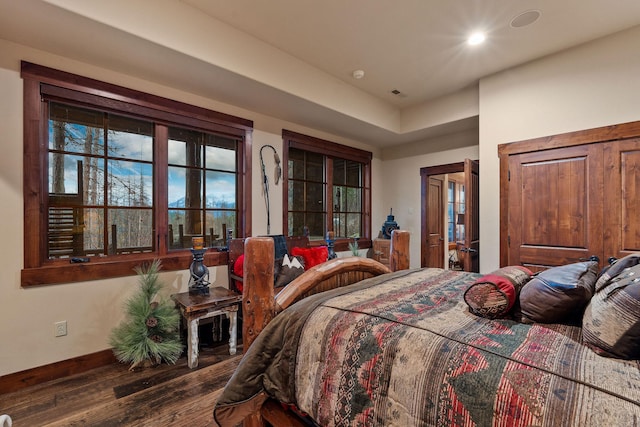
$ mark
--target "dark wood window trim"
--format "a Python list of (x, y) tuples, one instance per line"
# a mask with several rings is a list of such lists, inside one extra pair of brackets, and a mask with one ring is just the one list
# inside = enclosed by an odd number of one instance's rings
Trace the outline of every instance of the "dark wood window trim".
[[(228, 135), (242, 141), (238, 146), (238, 236), (251, 235), (251, 162), (253, 121), (195, 106), (23, 61), (21, 65), (24, 98), (23, 109), (24, 166), (23, 171), (24, 215), (24, 267), (21, 273), (21, 286), (29, 286), (86, 281), (133, 275), (135, 266), (153, 259), (161, 259), (165, 271), (185, 269), (189, 268), (192, 256), (189, 250), (168, 251), (166, 244), (167, 222), (165, 209), (156, 209), (155, 237), (158, 243), (155, 252), (139, 254), (109, 256), (104, 259), (93, 259), (89, 262), (73, 264), (67, 259), (47, 260), (46, 221), (48, 185), (47, 180), (47, 124), (43, 112), (43, 95), (48, 99), (95, 107), (114, 112), (150, 118), (159, 123), (187, 126)], [(157, 183), (167, 182), (167, 170), (160, 163), (167, 158), (166, 147), (158, 147), (154, 164)], [(227, 252), (210, 249), (205, 256), (205, 264), (210, 265), (225, 265), (227, 261)], [(157, 206), (162, 206), (162, 200), (167, 201), (157, 190), (154, 201)]]
[[(331, 158), (334, 157), (358, 162), (363, 164), (363, 214), (362, 223), (363, 234), (358, 241), (359, 248), (370, 248), (372, 243), (371, 226), (371, 173), (372, 153), (326, 140), (283, 129), (282, 133), (283, 141), (283, 156), (284, 160), (283, 173), (283, 229), (288, 230), (288, 156), (289, 147), (325, 155), (328, 159), (327, 172), (327, 187), (325, 200), (332, 200), (332, 188), (333, 184)], [(335, 251), (348, 251), (351, 239), (336, 239), (335, 246)], [(333, 208), (332, 203), (328, 203), (327, 210), (327, 221), (328, 231), (333, 231)], [(310, 241), (311, 245), (324, 245), (325, 241)]]

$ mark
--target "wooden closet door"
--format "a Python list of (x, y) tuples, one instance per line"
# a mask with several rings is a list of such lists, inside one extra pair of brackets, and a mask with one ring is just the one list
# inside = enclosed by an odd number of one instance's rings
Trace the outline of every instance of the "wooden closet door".
[(604, 146), (604, 175), (605, 179), (604, 194), (604, 257), (602, 261), (606, 262), (609, 257), (620, 258), (631, 253), (640, 252), (640, 138), (610, 142)]
[(565, 148), (545, 150), (509, 156), (508, 211), (508, 263), (524, 265), (535, 271), (550, 267), (588, 259), (592, 255), (603, 256), (602, 233), (603, 227), (602, 190), (603, 186), (602, 147), (598, 143)]

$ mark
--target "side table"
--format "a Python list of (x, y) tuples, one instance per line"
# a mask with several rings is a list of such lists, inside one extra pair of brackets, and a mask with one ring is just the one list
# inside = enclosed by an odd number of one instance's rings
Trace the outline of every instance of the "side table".
[(373, 259), (379, 262), (388, 267), (390, 266), (390, 247), (391, 239), (386, 239), (376, 238), (373, 242)]
[[(215, 287), (210, 289), (209, 295), (198, 295), (185, 292), (171, 295), (186, 322), (187, 326), (188, 364), (189, 368), (195, 368), (198, 364), (198, 345), (199, 341), (198, 328), (200, 320), (224, 315), (230, 320), (229, 333), (230, 337), (229, 342), (229, 353), (232, 355), (236, 354), (237, 346), (237, 312), (242, 299), (242, 295), (222, 287)], [(218, 331), (214, 324), (213, 330), (214, 338), (218, 335)]]

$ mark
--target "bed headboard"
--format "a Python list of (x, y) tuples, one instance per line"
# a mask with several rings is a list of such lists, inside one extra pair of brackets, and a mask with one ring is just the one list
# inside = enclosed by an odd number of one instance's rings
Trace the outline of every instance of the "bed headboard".
[(276, 297), (273, 284), (274, 258), (274, 246), (273, 239), (262, 237), (253, 237), (246, 240), (245, 250), (244, 282), (243, 297), (243, 343), (245, 352), (257, 335), (275, 316), (280, 311), (306, 295), (355, 283), (365, 278), (399, 270), (408, 269), (410, 264), (409, 247), (409, 231), (393, 230), (391, 241), (390, 269), (372, 259), (360, 257), (336, 258), (310, 268), (282, 289)]
[[(228, 262), (229, 284), (229, 288), (235, 291), (239, 291), (235, 286), (235, 281), (243, 281), (242, 277), (238, 276), (233, 273), (233, 268), (237, 259), (245, 252), (245, 244), (246, 238), (234, 238), (228, 240)], [(309, 248), (309, 238), (305, 236), (286, 236), (285, 238), (288, 252), (291, 252), (292, 248), (296, 247)]]

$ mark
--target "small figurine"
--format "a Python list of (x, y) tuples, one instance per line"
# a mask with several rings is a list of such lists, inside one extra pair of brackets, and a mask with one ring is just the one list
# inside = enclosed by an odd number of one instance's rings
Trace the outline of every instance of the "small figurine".
[(381, 230), (383, 238), (388, 239), (390, 239), (392, 231), (396, 229), (399, 229), (399, 227), (395, 220), (394, 221), (394, 217), (392, 214), (392, 209), (391, 207), (390, 212), (391, 213), (387, 216), (387, 220), (384, 223)]

